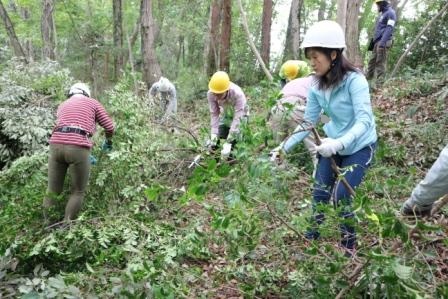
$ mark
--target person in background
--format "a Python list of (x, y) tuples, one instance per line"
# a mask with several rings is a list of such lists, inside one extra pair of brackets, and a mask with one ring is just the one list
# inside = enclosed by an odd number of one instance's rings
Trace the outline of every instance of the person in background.
[[(310, 27), (305, 36), (302, 44), (306, 57), (310, 60), (310, 64), (315, 73), (316, 83), (312, 86), (308, 95), (304, 118), (309, 123), (315, 125), (319, 119), (322, 110), (331, 120), (322, 127), (328, 137), (321, 140), (321, 145), (316, 147), (318, 154), (318, 166), (314, 177), (313, 196), (313, 214), (312, 225), (305, 234), (308, 239), (318, 239), (320, 235), (318, 226), (324, 222), (325, 215), (320, 209), (322, 205), (328, 205), (332, 196), (334, 205), (340, 209), (341, 225), (340, 223), (341, 239), (340, 244), (346, 256), (353, 256), (356, 248), (356, 236), (353, 224), (354, 214), (351, 207), (352, 198), (350, 192), (334, 172), (331, 165), (333, 160), (339, 168), (343, 168), (344, 177), (352, 189), (356, 189), (362, 181), (368, 168), (371, 164), (377, 140), (376, 127), (370, 99), (369, 88), (366, 78), (343, 56), (343, 51), (346, 46), (344, 33), (340, 25), (333, 21), (324, 20), (316, 23)], [(300, 124), (293, 135), (273, 150), (270, 154), (288, 153), (311, 132), (303, 130)]]
[(395, 11), (390, 5), (388, 0), (375, 0), (378, 10), (380, 14), (376, 22), (374, 35), (369, 44), (368, 50), (372, 51), (372, 55), (369, 61), (368, 66), (367, 74), (366, 76), (368, 80), (376, 80), (376, 83), (381, 84), (385, 82), (387, 54), (392, 45), (393, 35), (397, 19)]
[(167, 121), (171, 117), (175, 117), (177, 110), (177, 103), (176, 90), (174, 85), (165, 77), (161, 77), (158, 81), (153, 84), (149, 90), (149, 96), (155, 98), (159, 98), (160, 102), (160, 107), (163, 114), (164, 114), (161, 120), (163, 122)]
[(309, 66), (305, 61), (297, 60), (288, 60), (282, 65), (279, 72), (281, 88), (283, 88), (286, 84), (288, 82), (297, 78), (300, 78), (308, 76), (311, 72), (311, 70)]
[[(275, 142), (278, 144), (291, 134), (297, 126), (303, 122), (308, 92), (314, 80), (314, 76), (306, 76), (288, 82), (282, 89), (282, 98), (278, 100), (275, 106), (271, 110), (269, 124), (272, 130)], [(310, 154), (315, 169), (317, 163), (317, 156), (314, 138), (310, 135), (304, 139), (304, 143)], [(272, 156), (270, 159), (275, 160), (277, 156)]]
[(403, 204), (401, 210), (402, 215), (410, 216), (417, 215), (417, 216), (430, 215), (433, 205), (433, 203), (443, 196), (448, 194), (448, 143), (441, 152), (438, 158), (431, 167), (423, 180), (419, 182), (413, 190), (411, 196)]
[(240, 132), (240, 124), (243, 119), (247, 119), (248, 115), (248, 109), (246, 96), (240, 87), (231, 81), (227, 73), (223, 71), (218, 71), (212, 75), (208, 85), (209, 89), (207, 95), (210, 110), (211, 122), (211, 136), (206, 145), (211, 148), (218, 146), (219, 139), (226, 139), (226, 141), (223, 145), (221, 155), (224, 158), (229, 157), (232, 147), (236, 144), (237, 136)]
[(74, 220), (81, 208), (89, 176), (91, 161), (90, 151), (93, 145), (91, 138), (95, 132), (97, 123), (105, 129), (106, 138), (102, 145), (103, 152), (112, 150), (112, 137), (114, 133), (114, 124), (102, 105), (96, 100), (90, 97), (90, 91), (88, 86), (83, 83), (76, 83), (70, 88), (67, 100), (60, 104), (57, 110), (57, 116), (56, 125), (50, 138), (49, 142), (50, 153), (48, 163), (48, 188), (43, 202), (44, 212), (47, 222), (49, 216), (59, 197), (63, 190), (64, 182), (68, 169), (70, 169), (71, 183), (71, 190), (69, 198), (65, 208), (65, 212), (64, 221)]

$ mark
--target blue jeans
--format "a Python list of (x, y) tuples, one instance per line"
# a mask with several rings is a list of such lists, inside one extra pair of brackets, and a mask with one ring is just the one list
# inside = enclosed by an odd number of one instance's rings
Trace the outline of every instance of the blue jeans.
[[(350, 223), (354, 217), (351, 207), (352, 198), (349, 192), (344, 185), (337, 177), (331, 167), (331, 159), (318, 155), (319, 160), (315, 177), (315, 181), (313, 193), (313, 219), (314, 227), (307, 231), (306, 236), (309, 239), (318, 239), (320, 235), (317, 229), (317, 225), (321, 224), (325, 218), (324, 214), (317, 211), (318, 204), (329, 204), (332, 194), (335, 207), (341, 205), (341, 209), (340, 216), (343, 220), (340, 226), (341, 236), (341, 245), (346, 248), (353, 249), (356, 243), (356, 235), (354, 227)], [(354, 189), (359, 186), (368, 168), (371, 164), (376, 146), (376, 142), (368, 146), (351, 155), (336, 155), (332, 157), (335, 161), (338, 167), (342, 169), (342, 172), (349, 185)], [(351, 167), (351, 169), (343, 169), (347, 167)]]

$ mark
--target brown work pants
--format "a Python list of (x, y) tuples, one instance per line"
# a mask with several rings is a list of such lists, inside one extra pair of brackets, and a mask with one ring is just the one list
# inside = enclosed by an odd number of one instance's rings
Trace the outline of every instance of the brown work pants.
[(368, 64), (368, 68), (366, 76), (368, 80), (374, 79), (379, 83), (384, 83), (386, 71), (387, 54), (391, 46), (391, 42), (388, 42), (384, 48), (379, 47), (378, 41), (374, 46), (371, 57)]
[(89, 154), (90, 156), (90, 149), (83, 147), (73, 145), (55, 144), (50, 144), (50, 154), (48, 164), (48, 186), (46, 195), (44, 199), (43, 204), (46, 213), (56, 205), (56, 201), (63, 190), (64, 182), (68, 169), (70, 169), (71, 187), (70, 196), (65, 208), (65, 221), (75, 219), (81, 207), (88, 181), (90, 169)]

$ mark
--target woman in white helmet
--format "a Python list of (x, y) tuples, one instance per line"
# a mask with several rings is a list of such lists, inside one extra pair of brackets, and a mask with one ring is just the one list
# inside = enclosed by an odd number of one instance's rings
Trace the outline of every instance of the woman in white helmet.
[(165, 77), (161, 77), (158, 81), (153, 84), (149, 90), (149, 95), (152, 97), (159, 97), (160, 101), (160, 107), (164, 114), (162, 118), (162, 122), (167, 120), (170, 116), (175, 116), (177, 112), (177, 103), (176, 90), (174, 85)]
[(68, 99), (59, 105), (57, 112), (57, 118), (56, 125), (49, 141), (50, 145), (50, 154), (48, 162), (48, 186), (46, 195), (43, 204), (47, 221), (54, 220), (53, 217), (59, 217), (59, 214), (53, 215), (53, 209), (57, 202), (58, 196), (63, 192), (64, 182), (68, 170), (70, 167), (71, 185), (71, 192), (65, 208), (65, 215), (64, 220), (74, 220), (81, 207), (89, 177), (91, 160), (89, 160), (91, 149), (93, 145), (91, 136), (96, 132), (96, 122), (105, 129), (106, 138), (102, 146), (103, 151), (108, 151), (112, 149), (112, 143), (111, 139), (114, 133), (114, 124), (104, 108), (98, 101), (90, 97), (90, 91), (88, 86), (84, 83), (75, 83), (69, 90)]
[[(332, 170), (330, 157), (334, 159), (338, 167), (343, 169), (344, 177), (354, 190), (358, 187), (372, 161), (377, 140), (376, 127), (371, 104), (368, 84), (363, 74), (358, 71), (343, 55), (343, 51), (346, 46), (343, 30), (337, 22), (327, 20), (316, 23), (310, 27), (305, 36), (302, 45), (314, 71), (316, 80), (309, 91), (304, 119), (314, 125), (318, 122), (322, 110), (331, 120), (322, 127), (327, 137), (322, 140), (322, 144), (316, 147), (318, 154), (318, 163), (315, 178), (313, 197), (313, 224), (306, 234), (308, 239), (319, 239), (318, 225), (324, 221), (324, 215), (318, 206), (329, 204), (332, 196), (334, 204), (341, 208), (341, 245), (347, 255), (352, 257), (356, 244), (356, 237), (353, 222), (354, 215), (351, 208), (351, 195)], [(299, 125), (292, 136), (282, 143), (274, 152), (289, 152), (311, 132), (301, 131), (303, 126)]]

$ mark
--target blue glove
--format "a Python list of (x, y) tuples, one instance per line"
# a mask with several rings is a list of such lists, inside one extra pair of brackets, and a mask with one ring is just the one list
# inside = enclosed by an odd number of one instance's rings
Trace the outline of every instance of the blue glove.
[(89, 155), (89, 161), (91, 165), (93, 165), (97, 164), (97, 160), (93, 155)]
[(102, 151), (105, 152), (110, 152), (112, 149), (112, 141), (107, 139), (105, 139), (101, 147)]

